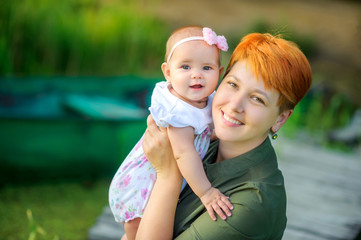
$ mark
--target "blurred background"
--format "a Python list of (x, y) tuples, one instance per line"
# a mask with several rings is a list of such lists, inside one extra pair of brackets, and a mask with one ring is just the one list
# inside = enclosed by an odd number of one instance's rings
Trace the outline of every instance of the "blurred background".
[(183, 25), (196, 24), (211, 27), (220, 35), (226, 35), (231, 50), (223, 55), (222, 64), (226, 67), (232, 51), (244, 34), (252, 32), (269, 32), (282, 35), (298, 44), (310, 61), (313, 72), (313, 84), (309, 93), (296, 109), (292, 117), (282, 130), (284, 136), (300, 139), (327, 149), (359, 154), (361, 134), (361, 20), (361, 5), (358, 1), (304, 0), (277, 1), (229, 0), (218, 1), (212, 0), (184, 1), (163, 0), (1, 0), (0, 5), (0, 214), (0, 239), (26, 239), (34, 235), (38, 239), (86, 239), (88, 230), (107, 203), (107, 191), (112, 176), (123, 159), (145, 131), (145, 120), (152, 90), (155, 82), (162, 80), (160, 66), (163, 61), (166, 40), (173, 30)]

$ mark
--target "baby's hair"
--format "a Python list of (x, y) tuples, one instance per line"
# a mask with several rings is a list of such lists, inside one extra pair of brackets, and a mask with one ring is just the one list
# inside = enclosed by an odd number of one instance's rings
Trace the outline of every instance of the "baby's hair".
[(168, 57), (169, 54), (174, 44), (182, 39), (195, 36), (203, 36), (203, 28), (202, 26), (192, 25), (188, 25), (190, 26), (186, 26), (179, 28), (172, 32), (172, 33), (167, 42), (166, 46), (165, 61), (167, 61)]

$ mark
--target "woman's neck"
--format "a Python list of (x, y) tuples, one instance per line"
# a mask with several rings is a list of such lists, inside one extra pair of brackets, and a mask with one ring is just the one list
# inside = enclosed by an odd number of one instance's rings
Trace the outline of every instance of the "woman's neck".
[(249, 142), (245, 142), (225, 141), (219, 140), (218, 153), (217, 157), (216, 162), (220, 162), (226, 160), (236, 157), (250, 151), (258, 146), (263, 143), (267, 136), (265, 136), (265, 138), (260, 139), (256, 141)]

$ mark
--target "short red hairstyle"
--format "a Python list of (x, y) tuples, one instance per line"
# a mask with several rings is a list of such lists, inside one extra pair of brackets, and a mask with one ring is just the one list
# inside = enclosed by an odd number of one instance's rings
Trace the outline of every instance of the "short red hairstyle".
[(253, 33), (245, 36), (237, 46), (233, 53), (229, 64), (226, 70), (225, 76), (230, 72), (235, 63), (244, 60), (249, 64), (256, 77), (262, 77), (264, 84), (267, 89), (274, 89), (280, 93), (278, 104), (281, 112), (288, 109), (293, 109), (296, 105), (305, 95), (311, 86), (312, 80), (312, 76), (310, 64), (305, 56), (295, 43), (283, 39), (279, 36), (274, 36), (270, 34)]

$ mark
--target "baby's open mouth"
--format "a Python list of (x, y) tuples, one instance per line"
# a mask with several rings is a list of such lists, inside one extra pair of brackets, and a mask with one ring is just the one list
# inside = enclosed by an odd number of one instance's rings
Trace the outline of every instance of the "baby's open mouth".
[(200, 84), (196, 84), (189, 87), (197, 89), (204, 87)]

